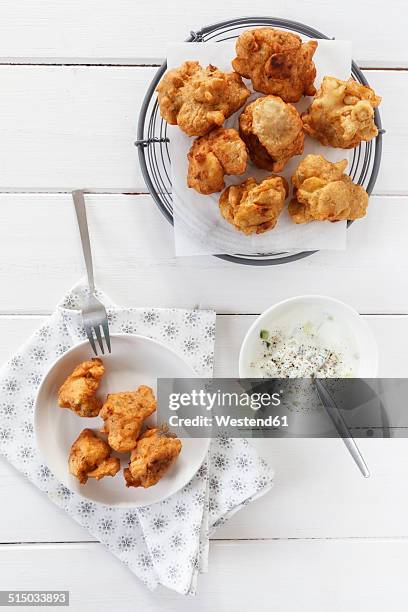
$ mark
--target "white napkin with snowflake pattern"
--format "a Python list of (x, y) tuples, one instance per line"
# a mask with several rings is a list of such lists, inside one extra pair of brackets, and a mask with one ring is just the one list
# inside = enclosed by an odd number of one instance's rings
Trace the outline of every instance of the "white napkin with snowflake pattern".
[[(152, 590), (160, 583), (182, 594), (195, 594), (198, 572), (207, 570), (209, 535), (239, 509), (270, 489), (274, 474), (245, 439), (216, 438), (212, 441), (207, 458), (193, 479), (180, 491), (162, 502), (147, 507), (134, 509), (111, 507), (89, 501), (68, 489), (56, 479), (42, 459), (35, 445), (33, 424), (35, 396), (41, 380), (55, 359), (86, 337), (83, 329), (80, 311), (82, 297), (88, 289), (83, 285), (79, 285), (68, 293), (57, 309), (0, 371), (0, 453), (15, 467), (23, 473), (55, 503), (61, 507), (94, 537), (100, 541)], [(99, 297), (106, 304), (112, 333), (136, 333), (160, 340), (182, 356), (201, 377), (212, 377), (215, 334), (215, 315), (214, 311), (173, 309), (121, 308), (112, 304), (105, 295), (99, 293)]]

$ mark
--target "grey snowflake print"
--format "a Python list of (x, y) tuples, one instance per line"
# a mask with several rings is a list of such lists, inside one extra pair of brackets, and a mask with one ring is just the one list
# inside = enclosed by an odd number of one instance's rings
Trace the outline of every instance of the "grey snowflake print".
[(157, 562), (163, 560), (165, 557), (165, 553), (161, 545), (156, 545), (150, 551), (152, 559)]
[(29, 356), (30, 360), (36, 363), (40, 363), (46, 360), (48, 356), (47, 352), (44, 348), (40, 346), (36, 346), (30, 351)]
[(123, 523), (125, 527), (130, 527), (128, 528), (134, 527), (134, 526), (139, 524), (139, 521), (138, 516), (136, 512), (126, 512), (124, 515), (123, 519)]
[(227, 456), (225, 454), (221, 453), (215, 453), (213, 457), (213, 463), (216, 469), (220, 470), (221, 471), (225, 471), (228, 469), (229, 465), (229, 460)]
[(199, 555), (196, 553), (194, 553), (189, 555), (189, 559), (188, 560), (189, 564), (193, 570), (199, 570), (200, 564), (199, 559)]
[(88, 517), (95, 513), (96, 507), (94, 503), (84, 500), (83, 500), (78, 503), (77, 510), (78, 514), (84, 517)]
[(262, 476), (258, 476), (255, 480), (255, 485), (257, 490), (260, 491), (267, 487), (270, 483), (270, 479), (265, 475), (260, 475)]
[(221, 489), (221, 484), (219, 478), (216, 476), (211, 476), (209, 480), (209, 484), (210, 490), (214, 493), (219, 493)]
[(228, 449), (232, 448), (233, 444), (233, 442), (231, 438), (225, 433), (221, 433), (217, 438), (217, 442), (219, 446), (223, 448)]
[(184, 325), (188, 327), (197, 327), (201, 320), (200, 314), (196, 311), (189, 311), (184, 314), (183, 321)]
[(12, 377), (8, 377), (3, 380), (2, 387), (2, 389), (4, 394), (10, 396), (14, 395), (21, 389), (20, 384), (16, 378)]
[(19, 448), (17, 455), (19, 458), (23, 463), (27, 463), (31, 461), (35, 454), (34, 448), (30, 446), (23, 446)]
[(55, 350), (56, 356), (60, 356), (62, 355), (70, 349), (70, 347), (68, 344), (60, 343), (56, 345)]
[(201, 360), (201, 364), (203, 368), (208, 369), (208, 368), (212, 368), (214, 360), (214, 355), (211, 351), (211, 353), (208, 353), (202, 356)]
[(0, 406), (0, 416), (7, 420), (10, 420), (16, 417), (17, 412), (15, 404), (14, 404), (10, 402), (2, 402)]
[(27, 396), (23, 401), (23, 405), (25, 413), (30, 413), (33, 411), (34, 407), (35, 401), (33, 396)]
[(56, 493), (57, 497), (62, 501), (67, 501), (73, 496), (73, 492), (65, 486), (61, 484), (57, 487)]
[(180, 532), (176, 532), (171, 536), (170, 541), (170, 545), (171, 549), (175, 550), (179, 550), (185, 548), (186, 544), (185, 538), (183, 536)]
[(167, 577), (170, 583), (171, 583), (175, 584), (179, 578), (181, 573), (181, 569), (179, 564), (173, 564), (168, 567), (167, 572)]
[(179, 335), (180, 331), (178, 327), (173, 323), (170, 322), (163, 325), (163, 336), (169, 339), (175, 339)]
[(52, 476), (52, 474), (50, 470), (47, 465), (43, 464), (41, 464), (38, 469), (37, 472), (37, 477), (40, 482), (44, 483), (48, 481)]
[(199, 507), (200, 507), (204, 504), (205, 500), (206, 497), (204, 492), (196, 492), (192, 500), (193, 504)]
[(48, 325), (44, 325), (37, 330), (36, 335), (37, 336), (39, 340), (44, 342), (50, 339), (51, 337), (51, 330), (49, 326)]
[(102, 517), (98, 522), (97, 527), (100, 532), (106, 536), (110, 535), (111, 534), (115, 531), (115, 524), (113, 520), (111, 518), (107, 517)]
[(164, 532), (167, 529), (169, 522), (165, 515), (164, 514), (160, 514), (153, 517), (151, 524), (152, 531), (160, 533)]
[(126, 334), (135, 334), (137, 329), (135, 324), (133, 321), (129, 320), (130, 321), (125, 321), (121, 324), (120, 329), (121, 333)]
[(35, 372), (32, 372), (28, 374), (27, 381), (31, 386), (35, 388), (39, 386), (41, 382), (42, 378), (42, 377), (39, 373)]
[(123, 552), (127, 552), (134, 549), (136, 544), (136, 541), (134, 537), (129, 535), (124, 535), (119, 537), (117, 544), (119, 550)]
[(9, 428), (0, 428), (0, 444), (4, 444), (9, 442), (14, 439), (13, 438), (12, 430)]
[(237, 468), (240, 472), (248, 472), (250, 468), (251, 469), (253, 465), (253, 461), (251, 457), (249, 457), (249, 455), (245, 453), (246, 454), (241, 454), (235, 457), (235, 458), (234, 462)]
[(19, 370), (23, 367), (24, 367), (24, 362), (23, 358), (19, 355), (14, 355), (10, 360), (8, 364), (10, 368), (14, 371)]
[(196, 522), (197, 523), (193, 523), (191, 527), (191, 532), (194, 537), (198, 537), (200, 535), (201, 529), (201, 524)]
[(144, 312), (142, 316), (142, 320), (145, 325), (151, 326), (156, 325), (159, 320), (159, 314), (154, 310), (149, 310)]
[(207, 464), (205, 463), (203, 463), (200, 467), (196, 473), (196, 477), (200, 479), (204, 479), (207, 477), (208, 471)]
[(175, 506), (174, 509), (174, 513), (175, 517), (180, 518), (182, 518), (186, 516), (187, 512), (187, 506), (183, 503), (178, 502)]
[(28, 437), (32, 437), (34, 433), (34, 427), (33, 423), (28, 421), (24, 421), (22, 424), (22, 432)]
[(138, 566), (143, 570), (147, 570), (151, 569), (153, 565), (151, 557), (146, 553), (143, 553), (139, 555), (138, 560)]
[(245, 489), (245, 486), (243, 482), (240, 478), (236, 478), (231, 481), (231, 489), (238, 493), (242, 493)]
[(182, 347), (185, 354), (193, 355), (197, 353), (199, 345), (197, 340), (191, 337), (184, 340), (183, 343)]
[(209, 501), (208, 507), (209, 511), (211, 514), (215, 514), (219, 512), (219, 505), (217, 501), (213, 498), (210, 498)]
[(212, 324), (206, 324), (204, 328), (204, 336), (206, 339), (213, 340), (215, 339), (216, 327), (215, 323), (210, 323)]
[(117, 323), (118, 319), (118, 315), (115, 311), (111, 309), (107, 309), (107, 313), (108, 321), (111, 326), (113, 326)]
[(74, 293), (69, 293), (65, 298), (62, 304), (63, 307), (69, 309), (75, 309), (78, 305), (79, 307), (79, 297), (78, 295)]
[(77, 338), (85, 339), (86, 337), (86, 332), (84, 327), (82, 323), (78, 324), (75, 327), (74, 333)]

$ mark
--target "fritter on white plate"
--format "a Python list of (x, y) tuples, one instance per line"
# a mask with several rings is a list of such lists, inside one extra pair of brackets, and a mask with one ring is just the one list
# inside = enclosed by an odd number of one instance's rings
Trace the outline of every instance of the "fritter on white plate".
[(58, 392), (58, 402), (60, 407), (70, 409), (81, 417), (94, 417), (98, 415), (102, 405), (102, 401), (95, 395), (105, 371), (102, 361), (98, 357), (79, 364), (63, 383)]
[(130, 460), (129, 467), (124, 469), (124, 474), (127, 487), (142, 487), (147, 488), (156, 484), (165, 474), (177, 458), (181, 451), (182, 443), (177, 437), (170, 435), (158, 428), (153, 428), (145, 431), (143, 435), (138, 440), (136, 448), (132, 451)]
[(102, 433), (107, 433), (109, 445), (118, 452), (129, 452), (135, 448), (144, 420), (156, 410), (156, 401), (152, 388), (142, 385), (135, 391), (129, 391), (109, 394), (100, 412), (100, 416), (104, 421), (104, 426), (101, 430)]
[(107, 443), (96, 435), (91, 429), (84, 429), (71, 446), (69, 457), (69, 472), (76, 477), (81, 484), (85, 484), (89, 478), (94, 478), (98, 480), (106, 476), (113, 476), (120, 470), (120, 462), (118, 458), (110, 457), (111, 449)]

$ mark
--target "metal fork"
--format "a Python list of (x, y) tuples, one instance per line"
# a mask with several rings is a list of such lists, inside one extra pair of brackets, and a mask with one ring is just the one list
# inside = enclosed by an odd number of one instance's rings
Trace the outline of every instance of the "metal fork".
[(98, 342), (102, 355), (105, 351), (102, 336), (103, 334), (109, 354), (111, 351), (111, 347), (109, 331), (108, 319), (105, 307), (95, 296), (95, 289), (92, 258), (84, 197), (84, 193), (81, 189), (72, 192), (81, 239), (84, 258), (85, 262), (90, 293), (86, 298), (82, 310), (82, 315), (85, 331), (95, 355), (98, 355), (94, 333)]

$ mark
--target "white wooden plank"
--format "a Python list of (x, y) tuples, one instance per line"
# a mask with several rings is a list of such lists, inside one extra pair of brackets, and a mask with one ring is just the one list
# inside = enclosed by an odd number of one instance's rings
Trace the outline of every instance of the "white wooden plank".
[(264, 0), (253, 0), (249, 6), (247, 0), (236, 0), (233, 4), (214, 1), (201, 2), (182, 0), (172, 3), (161, 0), (145, 3), (123, 0), (114, 9), (110, 0), (65, 0), (55, 3), (50, 0), (22, 1), (0, 3), (1, 36), (0, 41), (0, 58), (4, 61), (114, 63), (131, 63), (161, 60), (165, 56), (168, 43), (185, 39), (192, 30), (214, 22), (249, 15), (266, 15), (298, 20), (339, 39), (352, 39), (354, 55), (360, 64), (378, 66), (408, 66), (408, 55), (404, 44), (406, 5), (403, 0), (392, 0), (385, 11), (381, 0), (332, 2), (329, 7), (318, 0), (293, 0), (289, 6), (284, 0), (276, 0), (272, 6), (266, 6)]
[(100, 546), (91, 544), (64, 546), (24, 546), (0, 547), (1, 584), (3, 589), (70, 589), (70, 609), (75, 611), (100, 612), (144, 610), (142, 612), (189, 612), (193, 609), (197, 612), (239, 612), (255, 608), (260, 612), (293, 612), (300, 609), (305, 612), (343, 612), (347, 610), (381, 612), (385, 609), (403, 610), (406, 599), (406, 566), (408, 559), (408, 542), (396, 540), (347, 541), (219, 542), (210, 546), (210, 573), (199, 577), (197, 598), (183, 597), (162, 587), (151, 593), (124, 567)]
[[(271, 493), (239, 513), (216, 534), (216, 538), (247, 538), (408, 536), (407, 516), (408, 512), (408, 496), (400, 483), (404, 481), (408, 466), (408, 451), (405, 439), (387, 441), (375, 440), (359, 441), (373, 475), (367, 482), (361, 478), (341, 442), (334, 440), (258, 440), (253, 442), (276, 471), (276, 485)], [(0, 478), (3, 498), (9, 502), (1, 507), (0, 542), (76, 541), (89, 540), (90, 536), (9, 465), (5, 460), (0, 460)], [(381, 360), (380, 376), (407, 376), (406, 341), (408, 326), (408, 317), (371, 317), (366, 318), (374, 331), (379, 344)], [(215, 375), (221, 377), (236, 376), (239, 348), (243, 337), (255, 316), (218, 316)], [(40, 324), (42, 317), (0, 317), (0, 363), (19, 346), (22, 340)]]
[[(97, 281), (115, 302), (131, 306), (140, 305), (187, 307), (198, 305), (214, 308), (220, 313), (258, 313), (273, 303), (296, 294), (317, 293), (331, 295), (349, 303), (363, 313), (407, 313), (408, 289), (403, 279), (407, 277), (408, 265), (406, 231), (408, 220), (407, 197), (373, 197), (367, 218), (354, 224), (348, 231), (348, 249), (344, 252), (323, 252), (291, 264), (267, 267), (244, 266), (218, 260), (214, 257), (173, 259), (172, 229), (148, 196), (93, 195), (87, 198), (90, 227)], [(67, 195), (5, 195), (0, 196), (0, 272), (4, 289), (0, 294), (0, 313), (36, 313), (49, 312), (69, 287), (84, 273), (78, 233), (71, 198)]]
[[(151, 68), (103, 67), (2, 66), (0, 70), (2, 93), (0, 100), (0, 166), (2, 170), (1, 191), (65, 191), (84, 186), (92, 190), (128, 192), (147, 191), (138, 165), (137, 151), (133, 144), (136, 137), (136, 127), (141, 103), (155, 70)], [(395, 194), (408, 193), (408, 177), (405, 171), (405, 160), (408, 153), (408, 126), (401, 100), (408, 96), (408, 71), (368, 71), (367, 76), (383, 97), (381, 109), (386, 132), (383, 160), (375, 192)]]

